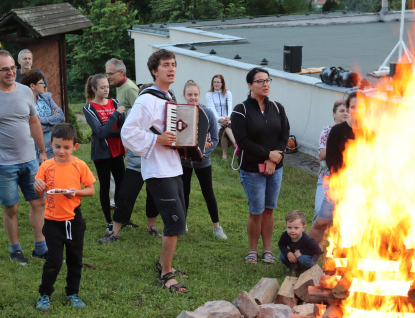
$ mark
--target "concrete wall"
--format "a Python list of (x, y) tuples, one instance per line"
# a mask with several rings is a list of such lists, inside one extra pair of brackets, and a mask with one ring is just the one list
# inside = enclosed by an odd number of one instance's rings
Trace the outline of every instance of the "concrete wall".
[[(131, 35), (135, 42), (136, 70), (137, 82), (142, 83), (153, 82), (146, 65), (149, 55), (156, 50), (164, 48), (175, 52), (178, 67), (175, 82), (171, 87), (175, 92), (179, 102), (184, 102), (183, 89), (185, 82), (190, 79), (199, 84), (201, 94), (200, 103), (206, 104), (205, 94), (209, 90), (211, 78), (216, 74), (223, 74), (227, 86), (233, 94), (233, 106), (245, 100), (248, 93), (248, 87), (245, 80), (247, 72), (256, 65), (249, 64), (212, 55), (200, 53), (172, 45), (173, 39), (132, 30)], [(279, 102), (285, 107), (291, 126), (291, 134), (295, 135), (300, 145), (300, 151), (317, 157), (318, 141), (322, 128), (332, 123), (332, 107), (335, 100), (347, 97), (347, 90), (342, 88), (328, 86), (320, 83), (319, 79), (303, 75), (292, 74), (272, 69), (268, 69), (273, 80), (271, 87), (270, 98)], [(170, 33), (180, 42), (185, 39), (191, 42), (200, 39), (195, 29), (188, 33), (185, 28), (177, 29)], [(223, 39), (223, 35), (216, 40)], [(180, 36), (179, 32), (186, 33)]]

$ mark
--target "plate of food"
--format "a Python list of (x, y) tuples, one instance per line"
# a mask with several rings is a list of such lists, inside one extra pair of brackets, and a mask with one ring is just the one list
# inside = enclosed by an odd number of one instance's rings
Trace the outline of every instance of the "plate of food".
[(56, 188), (54, 189), (49, 190), (48, 189), (47, 194), (56, 195), (60, 195), (72, 193), (75, 191), (64, 189)]

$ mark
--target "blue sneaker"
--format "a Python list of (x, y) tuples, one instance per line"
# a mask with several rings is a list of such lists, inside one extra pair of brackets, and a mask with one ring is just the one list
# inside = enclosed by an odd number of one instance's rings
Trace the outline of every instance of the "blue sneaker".
[(86, 306), (79, 298), (77, 294), (73, 294), (66, 297), (66, 298), (69, 302), (71, 307), (78, 308), (82, 308)]
[(48, 311), (51, 309), (50, 302), (51, 297), (47, 295), (43, 295), (38, 297), (36, 305), (36, 310), (41, 311)]

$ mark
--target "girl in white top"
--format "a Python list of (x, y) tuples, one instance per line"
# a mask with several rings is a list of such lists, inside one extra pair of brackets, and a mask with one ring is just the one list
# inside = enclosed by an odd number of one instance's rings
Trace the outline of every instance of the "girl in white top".
[(227, 150), (230, 141), (235, 147), (235, 140), (231, 128), (230, 120), (230, 116), (233, 110), (232, 103), (232, 95), (230, 91), (226, 89), (226, 86), (224, 78), (222, 75), (218, 74), (219, 75), (214, 75), (211, 81), (211, 87), (209, 91), (206, 95), (206, 99), (207, 105), (213, 112), (217, 121), (221, 125), (218, 125), (219, 129), (219, 137), (221, 142), (222, 150), (222, 159), (227, 161)]

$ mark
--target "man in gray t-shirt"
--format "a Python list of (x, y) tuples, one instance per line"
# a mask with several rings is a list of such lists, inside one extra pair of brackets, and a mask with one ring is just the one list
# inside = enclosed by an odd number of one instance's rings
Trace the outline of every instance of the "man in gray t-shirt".
[(34, 178), (39, 166), (36, 158), (35, 143), (39, 150), (41, 163), (47, 159), (41, 125), (34, 104), (33, 92), (28, 87), (15, 82), (16, 74), (16, 68), (14, 60), (8, 51), (0, 50), (0, 202), (4, 209), (4, 223), (5, 231), (10, 243), (11, 251), (10, 259), (15, 260), (22, 264), (26, 264), (19, 241), (17, 216), (19, 196), (17, 185), (19, 186), (26, 200), (30, 202), (30, 212), (29, 217), (35, 241), (32, 257), (46, 258), (47, 250), (45, 239), (42, 233), (42, 229), (44, 221), (45, 196), (38, 197), (34, 190)]

